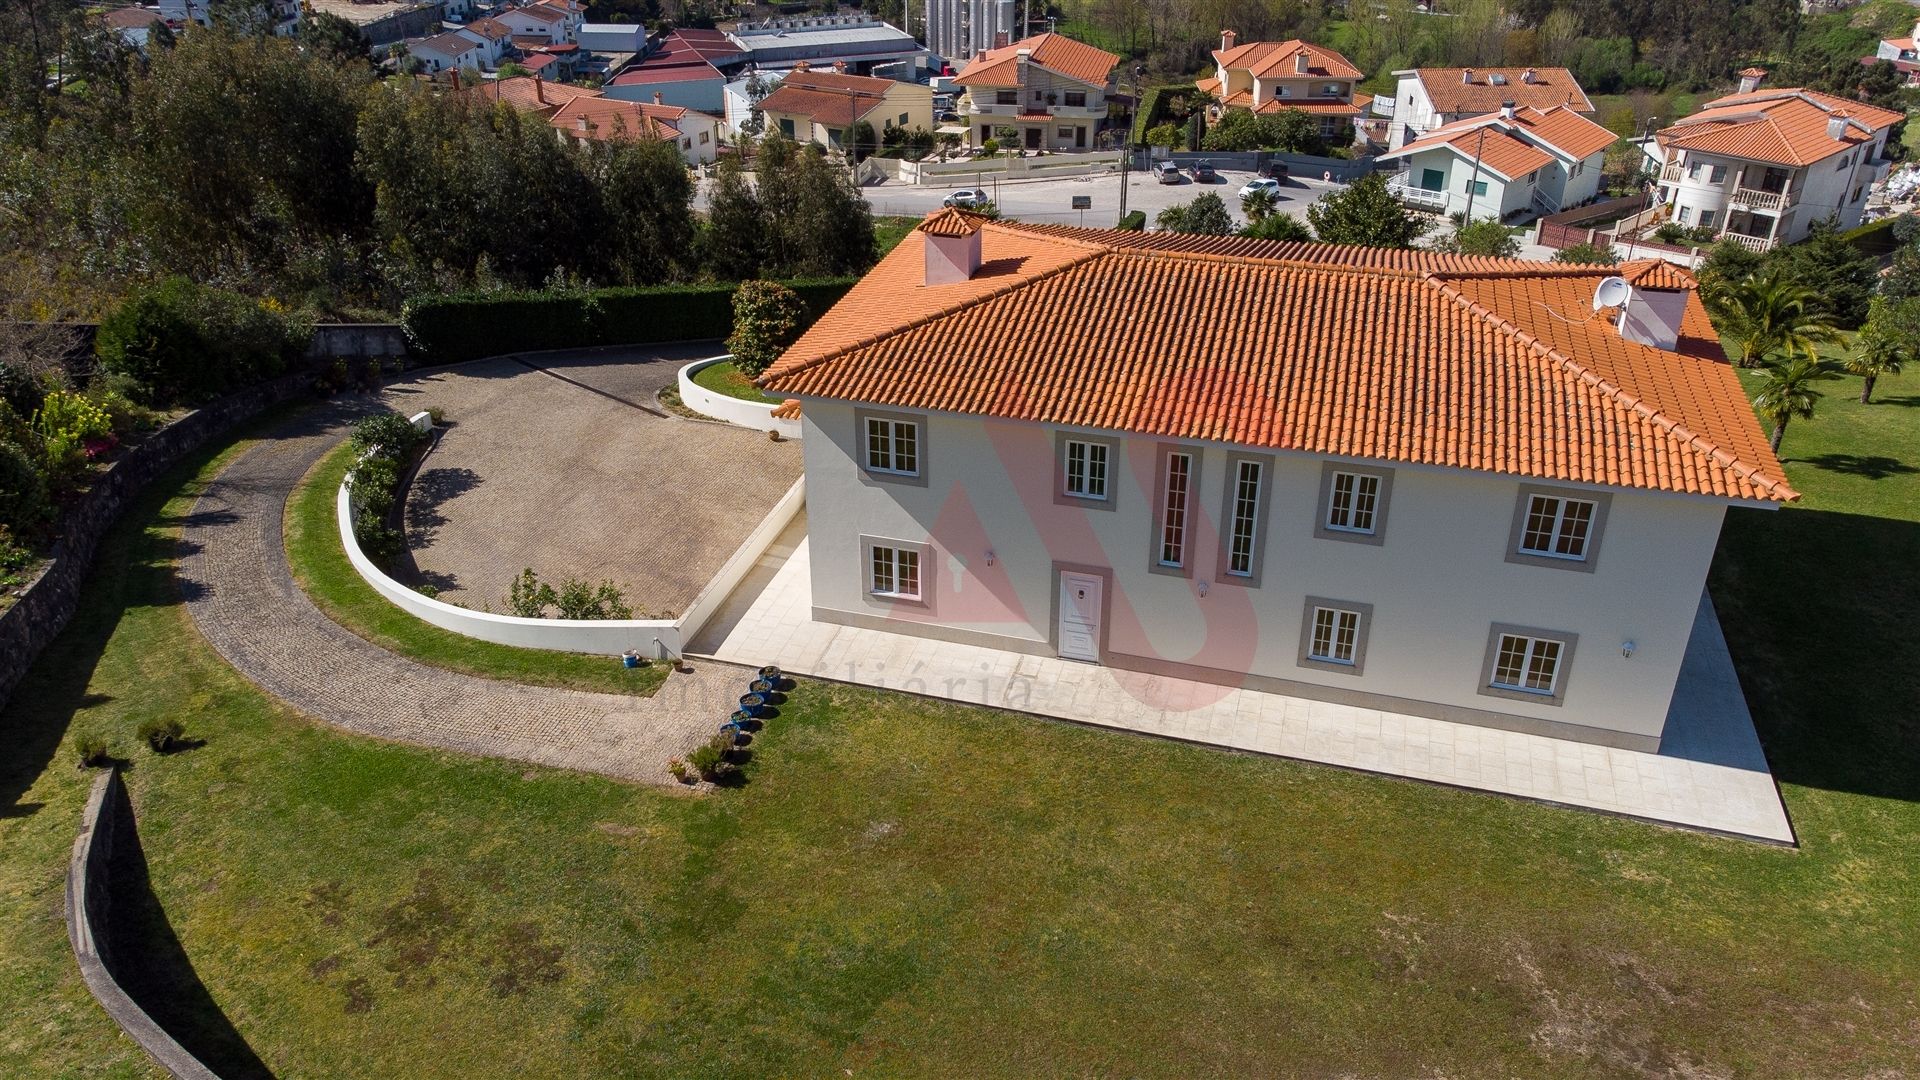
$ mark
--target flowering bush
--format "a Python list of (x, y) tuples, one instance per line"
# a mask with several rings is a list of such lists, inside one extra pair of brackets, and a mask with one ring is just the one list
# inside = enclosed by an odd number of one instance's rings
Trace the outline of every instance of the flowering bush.
[(87, 440), (112, 436), (111, 418), (103, 408), (79, 394), (61, 390), (52, 390), (46, 396), (35, 418), (35, 426), (45, 438), (65, 437), (77, 445)]

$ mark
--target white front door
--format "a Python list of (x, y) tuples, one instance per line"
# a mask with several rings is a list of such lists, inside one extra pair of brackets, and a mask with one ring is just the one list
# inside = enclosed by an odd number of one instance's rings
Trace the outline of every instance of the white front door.
[(1100, 658), (1101, 624), (1103, 581), (1100, 577), (1085, 574), (1061, 572), (1058, 610), (1058, 653), (1063, 658), (1099, 663)]

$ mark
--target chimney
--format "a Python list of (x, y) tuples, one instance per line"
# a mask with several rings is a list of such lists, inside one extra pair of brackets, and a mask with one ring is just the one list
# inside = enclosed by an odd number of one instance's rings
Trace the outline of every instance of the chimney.
[(543, 105), (547, 103), (546, 97), (544, 93), (544, 81), (542, 76), (536, 73), (534, 76), (534, 87), (536, 99), (538, 103)]
[(588, 131), (589, 127), (589, 122), (586, 116), (582, 115), (576, 117), (575, 124), (576, 130), (583, 133)]
[(845, 74), (848, 66), (844, 60), (836, 60), (833, 64), (833, 68), (836, 73)]
[(1502, 102), (1500, 111), (1500, 115), (1503, 120), (1511, 121), (1515, 119), (1516, 103), (1510, 99)]
[(791, 70), (796, 73), (803, 73), (809, 71), (811, 67), (809, 61), (802, 60), (796, 62), (793, 66)]
[[(1657, 259), (1647, 259), (1624, 264), (1620, 268), (1627, 287), (1624, 300), (1620, 304), (1616, 327), (1623, 338), (1656, 348), (1671, 351), (1675, 349), (1688, 305), (1688, 294), (1698, 288), (1695, 281), (1686, 271)], [(1612, 279), (1616, 287), (1621, 279)]]
[(1767, 73), (1764, 69), (1756, 68), (1748, 68), (1740, 72), (1739, 87), (1738, 92), (1742, 94), (1752, 93), (1757, 89)]
[(1308, 74), (1310, 66), (1310, 55), (1303, 49), (1295, 55), (1295, 74)]
[(970, 280), (981, 265), (981, 227), (979, 219), (953, 208), (947, 208), (930, 215), (919, 228), (924, 238), (924, 285), (934, 286)]
[(459, 91), (461, 88), (461, 78), (459, 65), (456, 63), (450, 70), (452, 90)]
[(1828, 138), (1838, 141), (1844, 138), (1848, 128), (1850, 113), (1844, 110), (1831, 114), (1826, 129)]
[(664, 106), (664, 95), (662, 91), (656, 90), (653, 94), (653, 103), (657, 106)]
[(1237, 35), (1235, 31), (1229, 29), (1221, 31), (1221, 51), (1229, 51), (1234, 48), (1237, 39)]
[(1524, 84), (1531, 85), (1535, 84), (1537, 80), (1537, 73), (1536, 69), (1532, 67), (1527, 67), (1522, 75), (1522, 80)]
[(1462, 77), (1461, 81), (1463, 85), (1470, 85), (1473, 83), (1474, 69), (1470, 68), (1463, 68)]

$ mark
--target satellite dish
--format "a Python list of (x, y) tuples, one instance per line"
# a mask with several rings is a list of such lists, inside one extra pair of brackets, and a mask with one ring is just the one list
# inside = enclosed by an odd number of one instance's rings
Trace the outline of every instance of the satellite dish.
[(1621, 307), (1625, 305), (1632, 293), (1631, 285), (1622, 277), (1614, 276), (1602, 280), (1597, 287), (1593, 300), (1593, 309), (1597, 311), (1610, 307)]

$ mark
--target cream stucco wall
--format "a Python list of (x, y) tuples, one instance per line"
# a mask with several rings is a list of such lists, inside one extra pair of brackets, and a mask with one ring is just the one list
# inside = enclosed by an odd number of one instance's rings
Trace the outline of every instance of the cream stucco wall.
[[(1223, 517), (1228, 456), (1237, 448), (1202, 444), (1192, 577), (1149, 572), (1156, 441), (1122, 438), (1112, 510), (1056, 505), (1053, 492), (1056, 428), (941, 414), (923, 420), (923, 483), (880, 482), (856, 467), (856, 406), (809, 398), (804, 408), (813, 597), (819, 617), (900, 630), (1051, 654), (1056, 564), (1112, 569), (1112, 594), (1106, 623), (1108, 664), (1235, 682), (1246, 672), (1291, 692), (1419, 713), (1648, 748), (1660, 735), (1725, 508), (1713, 500), (1615, 490), (1592, 573), (1506, 562), (1521, 478), (1401, 465), (1396, 467), (1380, 546), (1316, 538), (1314, 528), (1324, 459), (1306, 454), (1275, 454), (1261, 578), (1256, 588), (1220, 579), (1217, 524)], [(1490, 628), (1497, 622), (1578, 635), (1561, 705), (1486, 696), (1479, 693)], [(1363, 673), (1358, 676), (1298, 664), (1303, 605), (1309, 595), (1373, 605)], [(863, 537), (930, 544), (925, 605), (888, 603), (866, 594)]]

